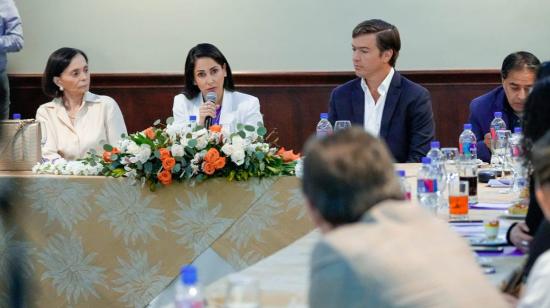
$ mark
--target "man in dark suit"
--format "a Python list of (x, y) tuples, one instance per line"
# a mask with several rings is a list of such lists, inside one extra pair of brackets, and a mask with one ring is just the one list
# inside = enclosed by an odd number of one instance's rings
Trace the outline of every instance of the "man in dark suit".
[(502, 85), (481, 96), (474, 99), (470, 105), (470, 112), (469, 121), (472, 125), (472, 130), (476, 136), (477, 140), (477, 157), (484, 161), (489, 162), (491, 158), (490, 145), (491, 141), (490, 125), (494, 117), (494, 112), (502, 112), (502, 118), (506, 124), (508, 129), (513, 131), (514, 127), (521, 127), (520, 123), (526, 100), (531, 89), (535, 82), (537, 70), (540, 65), (539, 59), (529, 52), (521, 51), (510, 54), (504, 59), (501, 69)]
[(385, 140), (396, 161), (401, 163), (406, 162), (419, 162), (426, 154), (430, 148), (430, 142), (434, 137), (434, 125), (430, 94), (426, 89), (400, 75), (394, 68), (399, 52), (401, 43), (399, 33), (396, 27), (382, 20), (373, 19), (365, 21), (356, 26), (352, 33), (352, 45), (354, 70), (358, 78), (337, 87), (331, 94), (329, 110), (329, 120), (333, 123), (338, 120), (347, 120), (364, 127), (366, 131)]

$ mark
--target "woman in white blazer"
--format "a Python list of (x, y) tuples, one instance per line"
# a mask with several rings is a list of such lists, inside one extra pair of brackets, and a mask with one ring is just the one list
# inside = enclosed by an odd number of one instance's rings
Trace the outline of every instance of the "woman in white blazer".
[(61, 158), (72, 160), (83, 158), (90, 149), (94, 149), (101, 154), (103, 142), (116, 145), (122, 134), (127, 134), (126, 128), (122, 114), (116, 102), (110, 97), (97, 95), (89, 92), (90, 82), (90, 74), (88, 68), (88, 59), (84, 52), (77, 49), (64, 47), (57, 50), (49, 57), (42, 79), (42, 87), (45, 94), (53, 98), (53, 100), (40, 106), (37, 111), (36, 119), (41, 122), (43, 135), (42, 154), (43, 158), (50, 160)]
[[(189, 123), (190, 116), (196, 116), (198, 124), (204, 126), (206, 117), (210, 117), (213, 124), (218, 124), (230, 131), (234, 131), (238, 123), (256, 126), (263, 121), (258, 98), (253, 96), (235, 91), (231, 69), (224, 55), (212, 44), (202, 43), (192, 48), (188, 53), (185, 66), (185, 87), (182, 94), (175, 96), (173, 107), (174, 120), (178, 123)], [(210, 101), (206, 99), (208, 93), (216, 93), (216, 101)]]

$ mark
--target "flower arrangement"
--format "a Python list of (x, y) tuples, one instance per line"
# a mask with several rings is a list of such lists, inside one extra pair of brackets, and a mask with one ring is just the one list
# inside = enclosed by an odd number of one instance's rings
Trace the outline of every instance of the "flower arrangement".
[[(266, 141), (267, 130), (261, 122), (256, 126), (238, 124), (236, 132), (230, 132), (217, 125), (211, 126), (208, 130), (201, 126), (191, 127), (182, 123), (175, 123), (170, 117), (164, 125), (158, 120), (150, 127), (143, 131), (125, 136), (115, 145), (105, 144), (101, 155), (92, 151), (80, 162), (82, 166), (76, 170), (99, 170), (98, 174), (115, 177), (125, 176), (146, 183), (152, 191), (163, 185), (169, 185), (174, 181), (192, 180), (203, 181), (212, 177), (225, 177), (229, 180), (246, 180), (251, 177), (266, 177), (280, 175), (294, 175), (296, 162), (301, 156), (283, 148), (278, 149)], [(35, 173), (48, 173), (52, 168), (48, 162), (35, 166)]]

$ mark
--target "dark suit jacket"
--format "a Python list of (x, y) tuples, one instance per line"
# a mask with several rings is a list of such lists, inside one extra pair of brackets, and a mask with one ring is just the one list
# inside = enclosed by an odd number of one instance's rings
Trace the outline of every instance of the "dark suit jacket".
[[(430, 143), (434, 137), (434, 125), (430, 94), (426, 89), (402, 76), (396, 71), (391, 81), (387, 95), (382, 117), (380, 132), (380, 136), (387, 144), (396, 161), (400, 163), (409, 162), (419, 162), (430, 149)], [(330, 96), (329, 115), (329, 121), (333, 123), (338, 120), (349, 120), (354, 124), (364, 126), (364, 92), (361, 86), (361, 79), (357, 78), (335, 88)]]
[(478, 158), (489, 163), (491, 156), (490, 150), (486, 146), (484, 142), (484, 135), (490, 132), (490, 124), (494, 117), (494, 112), (502, 112), (502, 119), (506, 122), (507, 128), (513, 131), (514, 127), (520, 126), (520, 120), (508, 103), (503, 87), (500, 86), (481, 96), (474, 99), (470, 104), (470, 112), (469, 121), (472, 125), (472, 130), (476, 136), (477, 140), (477, 154)]

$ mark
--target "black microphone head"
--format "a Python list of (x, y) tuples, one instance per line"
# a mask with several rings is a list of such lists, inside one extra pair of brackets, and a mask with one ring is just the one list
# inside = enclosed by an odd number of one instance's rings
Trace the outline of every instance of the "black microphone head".
[(210, 101), (215, 103), (217, 98), (217, 96), (215, 92), (208, 92), (206, 96), (206, 101)]

